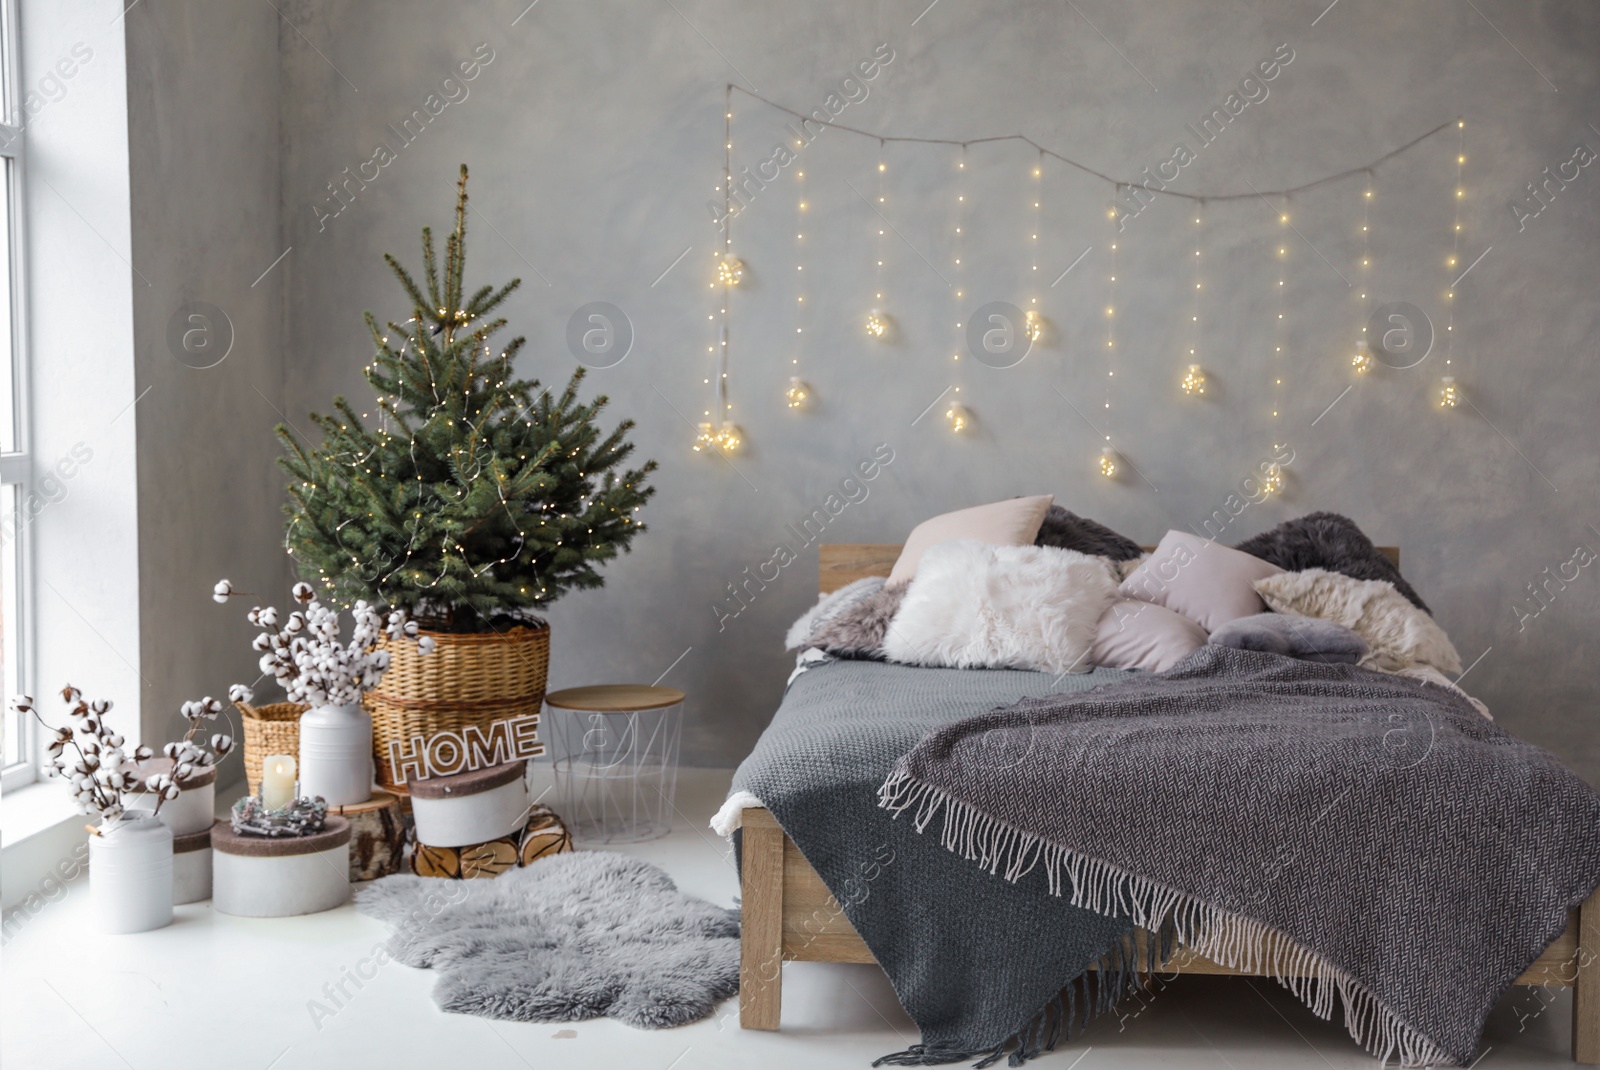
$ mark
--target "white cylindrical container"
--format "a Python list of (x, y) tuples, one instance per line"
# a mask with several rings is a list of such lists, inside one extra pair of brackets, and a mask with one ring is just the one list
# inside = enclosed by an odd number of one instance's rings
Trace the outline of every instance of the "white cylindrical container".
[[(215, 791), (216, 767), (210, 767), (192, 773), (178, 798), (163, 803), (157, 816), (172, 829), (175, 838), (209, 830), (215, 818)], [(128, 810), (152, 811), (156, 803), (155, 796), (146, 790), (144, 782), (149, 776), (161, 774), (170, 775), (174, 764), (170, 759), (159, 757), (137, 763), (138, 783), (128, 797)]]
[(431, 847), (453, 847), (479, 844), (500, 838), (521, 829), (529, 816), (529, 800), (525, 781), (526, 761), (516, 761), (502, 765), (446, 777), (408, 780), (417, 842)]
[(147, 814), (130, 813), (89, 837), (90, 899), (95, 928), (104, 933), (136, 933), (165, 927), (172, 921), (173, 891), (173, 833), (167, 825)]
[(210, 899), (212, 892), (212, 867), (211, 830), (209, 826), (205, 830), (173, 838), (173, 905), (182, 905)]
[(332, 807), (364, 803), (371, 797), (373, 777), (373, 750), (371, 717), (358, 702), (350, 705), (313, 707), (302, 715), (299, 724), (299, 760), (300, 796), (305, 797), (321, 796)]
[(213, 909), (219, 913), (251, 917), (283, 917), (314, 913), (338, 907), (349, 899), (348, 859), (351, 828), (348, 820), (329, 815), (324, 831), (309, 836), (274, 838), (236, 834), (227, 822), (218, 820), (212, 831)]

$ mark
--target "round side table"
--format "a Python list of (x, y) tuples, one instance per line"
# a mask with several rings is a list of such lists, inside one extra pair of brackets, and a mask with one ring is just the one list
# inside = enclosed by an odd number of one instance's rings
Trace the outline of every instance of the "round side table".
[(672, 825), (684, 692), (674, 688), (639, 685), (602, 685), (567, 689), (546, 694), (556, 745), (554, 768), (561, 813), (577, 842), (611, 844), (639, 842), (667, 835)]

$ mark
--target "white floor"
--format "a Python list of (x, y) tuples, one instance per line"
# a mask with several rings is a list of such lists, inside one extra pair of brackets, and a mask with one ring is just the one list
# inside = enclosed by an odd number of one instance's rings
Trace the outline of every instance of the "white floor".
[[(741, 1032), (736, 998), (710, 1019), (670, 1032), (637, 1031), (607, 1020), (564, 1024), (520, 1024), (440, 1013), (431, 1002), (429, 972), (390, 964), (377, 971), (331, 1018), (315, 1021), (309, 1005), (382, 945), (385, 927), (346, 908), (297, 919), (252, 920), (217, 915), (205, 903), (178, 908), (172, 927), (147, 934), (103, 938), (82, 931), (86, 888), (80, 886), (30, 920), (5, 946), (0, 971), (0, 1065), (7, 1070), (152, 1070), (188, 1067), (249, 1070), (363, 1070), (367, 1067), (492, 1070), (757, 1068), (867, 1067), (872, 1059), (916, 1042), (916, 1032), (880, 971), (868, 966), (789, 963), (785, 968), (781, 1033)], [(1233, 1070), (1374, 1067), (1337, 1026), (1318, 1020), (1282, 988), (1259, 980), (1186, 977), (1109, 1017), (1034, 1065), (1047, 1068), (1215, 1067)], [(738, 886), (728, 847), (704, 826), (727, 789), (728, 773), (686, 771), (680, 785), (678, 822), (669, 837), (625, 850), (663, 866), (685, 890), (719, 903), (733, 904)], [(1478, 1066), (1492, 1070), (1569, 1065), (1570, 995), (1517, 988), (1493, 1014)]]

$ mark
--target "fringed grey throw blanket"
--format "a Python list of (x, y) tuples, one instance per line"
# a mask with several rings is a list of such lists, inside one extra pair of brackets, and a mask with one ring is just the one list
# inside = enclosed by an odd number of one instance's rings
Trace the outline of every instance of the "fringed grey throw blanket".
[(981, 1059), (989, 1065), (1012, 1047), (1012, 1066), (1052, 1046), (1063, 1033), (1138, 984), (1130, 920), (1109, 917), (954, 861), (940, 845), (877, 809), (877, 790), (896, 761), (933, 729), (1028, 697), (1083, 690), (1127, 675), (1112, 669), (1059, 677), (1039, 672), (920, 668), (860, 661), (838, 661), (811, 668), (794, 679), (771, 725), (734, 776), (733, 789), (754, 792), (817, 871), (890, 979), (902, 1004), (921, 1030), (920, 1042), (879, 1061), (901, 1066)]
[(1177, 941), (1216, 961), (1273, 975), (1326, 1018), (1342, 1003), (1345, 1023), (1356, 1041), (1381, 1058), (1398, 1055), (1404, 1065), (1469, 1062), (1477, 1048), (1486, 1014), (1504, 991), (1566, 926), (1569, 912), (1600, 883), (1600, 795), (1543, 751), (1507, 735), (1446, 690), (1349, 666), (1332, 666), (1207, 645), (1168, 672), (1083, 694), (1034, 699), (934, 731), (899, 762), (881, 789), (880, 805), (912, 814), (918, 831), (942, 815), (942, 844), (986, 870), (1066, 901), (1155, 930), (1175, 929)]

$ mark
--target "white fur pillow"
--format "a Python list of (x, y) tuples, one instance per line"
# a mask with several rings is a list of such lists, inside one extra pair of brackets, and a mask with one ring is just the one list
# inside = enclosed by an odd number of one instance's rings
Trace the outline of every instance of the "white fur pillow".
[(1052, 672), (1088, 672), (1093, 666), (1090, 657), (1100, 617), (1116, 595), (1115, 571), (1108, 559), (1052, 547), (996, 545), (968, 540), (938, 543), (924, 552), (903, 603), (888, 629), (883, 651), (890, 660), (910, 664), (962, 668), (987, 667), (1028, 669)]
[(1317, 568), (1285, 572), (1254, 581), (1253, 586), (1274, 611), (1333, 621), (1357, 631), (1372, 649), (1361, 664), (1388, 670), (1420, 664), (1457, 674), (1461, 672), (1460, 658), (1444, 630), (1428, 615), (1399, 593), (1391, 582), (1359, 579)]

